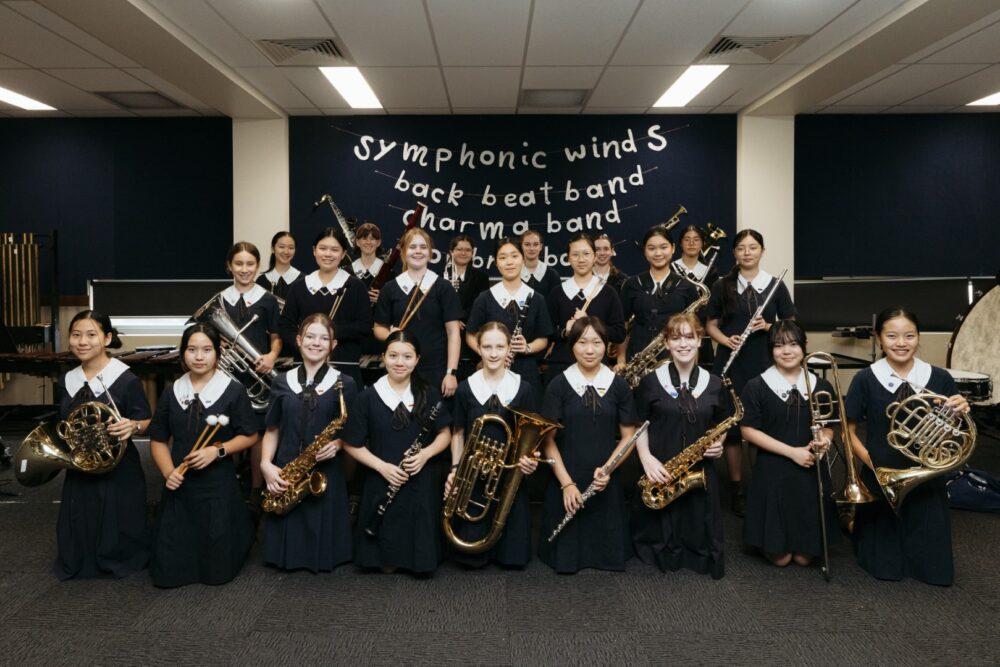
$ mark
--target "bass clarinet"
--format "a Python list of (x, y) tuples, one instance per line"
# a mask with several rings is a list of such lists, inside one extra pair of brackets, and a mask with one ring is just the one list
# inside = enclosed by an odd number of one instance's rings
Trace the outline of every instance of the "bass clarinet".
[[(403, 455), (403, 460), (420, 452), (423, 446), (423, 441), (433, 432), (433, 425), (443, 406), (443, 401), (438, 401), (432, 408), (419, 433), (413, 442)], [(390, 483), (386, 495), (369, 524), (365, 529), (365, 533), (372, 538), (377, 537), (383, 519), (385, 514), (392, 504), (401, 486)]]

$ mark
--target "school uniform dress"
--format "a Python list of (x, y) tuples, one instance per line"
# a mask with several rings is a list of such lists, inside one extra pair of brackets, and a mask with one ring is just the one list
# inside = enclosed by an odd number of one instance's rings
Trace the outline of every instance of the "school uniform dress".
[[(680, 260), (676, 260), (672, 265), (673, 270), (678, 273), (687, 276), (689, 280), (696, 280), (704, 284), (710, 291), (720, 276), (718, 272), (713, 266), (712, 268), (700, 261), (696, 263), (694, 268), (690, 269)], [(703, 335), (699, 352), (699, 361), (707, 366), (713, 363), (715, 355), (712, 339), (707, 333)], [(696, 312), (703, 326), (707, 323), (705, 315), (707, 304)]]
[[(511, 295), (500, 281), (478, 297), (473, 304), (466, 328), (466, 333), (477, 334), (487, 322), (495, 321), (503, 323), (513, 335), (518, 320), (523, 312), (522, 333), (529, 344), (539, 337), (552, 338), (554, 331), (545, 300), (540, 293), (523, 283), (515, 294)], [(536, 396), (542, 396), (542, 383), (537, 360), (545, 351), (534, 354), (518, 354), (514, 356), (510, 370), (531, 386)]]
[[(420, 359), (416, 370), (429, 385), (439, 389), (446, 371), (447, 357), (447, 335), (444, 324), (453, 321), (460, 321), (462, 317), (461, 304), (453, 287), (431, 270), (427, 270), (422, 278), (419, 288), (426, 296), (416, 295), (413, 304), (423, 298), (423, 302), (405, 329), (416, 337), (420, 346)], [(405, 271), (382, 288), (375, 308), (374, 321), (388, 328), (400, 324), (416, 284)]]
[[(935, 585), (952, 585), (954, 576), (949, 509), (945, 478), (937, 477), (915, 487), (904, 499), (898, 518), (882, 497), (875, 502), (857, 505), (854, 527), (855, 552), (860, 566), (878, 579), (897, 580), (908, 577)], [(906, 379), (895, 375), (887, 361), (882, 359), (857, 374), (852, 381), (845, 403), (847, 418), (866, 423), (866, 447), (875, 467), (908, 468), (919, 465), (889, 446), (886, 439), (891, 425), (885, 410), (890, 404), (924, 388), (939, 395), (950, 396), (958, 393), (953, 378), (945, 371), (918, 359)], [(878, 495), (879, 486), (872, 470), (862, 464), (860, 468), (862, 480), (868, 489)]]
[[(458, 277), (458, 286), (457, 293), (462, 309), (461, 323), (467, 324), (474, 301), (479, 295), (490, 287), (489, 275), (484, 271), (475, 268), (470, 265), (466, 267), (466, 271)], [(468, 328), (463, 328), (461, 336), (460, 360), (458, 376), (459, 380), (465, 379), (474, 371), (479, 358), (466, 343), (464, 333)]]
[[(263, 562), (285, 570), (307, 569), (313, 572), (328, 572), (352, 558), (352, 544), (347, 485), (342, 467), (344, 454), (340, 453), (335, 457), (318, 463), (314, 470), (326, 475), (327, 489), (319, 496), (309, 495), (286, 515), (265, 513), (263, 523), (262, 544)], [(299, 366), (284, 373), (276, 379), (267, 418), (267, 427), (278, 427), (278, 444), (273, 463), (281, 469), (300, 455), (329, 423), (340, 417), (341, 390), (348, 410), (357, 394), (357, 388), (352, 378), (329, 366), (322, 367), (315, 377), (307, 380), (304, 367)]]
[[(370, 266), (366, 268), (360, 258), (356, 260), (352, 263), (352, 270), (355, 276), (364, 284), (366, 292), (370, 289), (376, 277), (381, 270), (384, 263), (381, 258), (376, 257)], [(374, 337), (374, 335), (367, 335), (362, 338), (361, 345), (361, 355), (380, 355), (384, 352), (385, 346), (383, 342)], [(369, 301), (373, 313), (374, 311), (374, 305)]]
[[(777, 278), (761, 270), (749, 284), (741, 275), (737, 276), (737, 294), (735, 310), (731, 312), (723, 312), (723, 279), (716, 282), (705, 310), (707, 320), (718, 319), (718, 327), (725, 336), (739, 335), (743, 333), (766, 294)], [(750, 334), (729, 370), (728, 374), (737, 392), (741, 392), (748, 381), (764, 372), (772, 363), (772, 357), (768, 342), (768, 332), (761, 330)], [(797, 313), (786, 285), (782, 282), (762, 314), (763, 319), (770, 323), (783, 319), (793, 318)], [(714, 359), (713, 372), (719, 375), (733, 351), (723, 345), (719, 345)]]
[[(452, 407), (455, 428), (464, 428), (465, 446), (469, 446), (468, 437), (477, 418), (487, 414), (499, 415), (505, 420), (513, 433), (518, 419), (509, 408), (532, 411), (536, 409), (532, 387), (515, 373), (508, 371), (495, 390), (487, 385), (481, 369), (459, 384)], [(454, 560), (468, 566), (483, 567), (491, 560), (509, 567), (523, 567), (529, 562), (531, 555), (531, 521), (527, 489), (523, 482), (518, 489), (499, 542), (488, 553), (470, 554), (453, 549)], [(453, 518), (456, 536), (466, 541), (475, 541), (484, 538), (489, 531), (499, 503), (493, 503), (491, 512), (481, 521), (474, 523)], [(506, 432), (497, 423), (485, 423), (480, 434), (498, 443), (507, 442)], [(508, 469), (502, 473), (501, 483), (497, 493), (501, 493), (514, 471)], [(481, 493), (472, 496), (471, 501), (481, 503), (484, 499)], [(482, 479), (478, 479), (476, 489), (481, 492), (483, 486)], [(478, 513), (480, 508), (472, 507), (473, 513)], [(515, 448), (518, 443), (510, 443), (510, 447)]]
[(541, 295), (547, 297), (551, 291), (560, 285), (562, 281), (555, 269), (551, 268), (540, 259), (534, 270), (530, 270), (525, 266), (522, 267), (521, 278), (524, 283)]
[(278, 273), (277, 269), (272, 269), (258, 276), (256, 283), (280, 299), (286, 299), (291, 285), (302, 278), (304, 274), (293, 266), (290, 266), (285, 273)]
[[(723, 531), (718, 479), (711, 461), (703, 460), (691, 468), (692, 472), (704, 471), (707, 487), (687, 492), (661, 510), (646, 508), (638, 492), (633, 499), (631, 522), (631, 535), (636, 554), (643, 562), (657, 567), (663, 572), (687, 569), (719, 579), (724, 575)], [(636, 406), (640, 420), (649, 420), (648, 438), (650, 454), (663, 463), (676, 456), (704, 435), (709, 429), (732, 414), (731, 400), (720, 379), (701, 368), (695, 367), (687, 383), (682, 383), (676, 369), (668, 362), (643, 378), (636, 390)]]
[(625, 337), (625, 325), (621, 300), (617, 292), (596, 276), (592, 276), (587, 286), (581, 290), (572, 277), (568, 279), (550, 293), (546, 300), (551, 320), (555, 329), (555, 345), (549, 359), (545, 376), (547, 384), (559, 376), (566, 368), (575, 363), (571, 347), (566, 339), (565, 326), (578, 308), (582, 308), (588, 299), (593, 295), (586, 314), (599, 318), (606, 327), (609, 343), (621, 344)]
[[(621, 294), (625, 283), (629, 280), (629, 276), (620, 270), (614, 269), (601, 276), (615, 291)], [(594, 275), (598, 275), (596, 270)]]
[(321, 282), (318, 271), (314, 271), (292, 286), (289, 291), (279, 324), (282, 339), (283, 349), (299, 357), (296, 339), (301, 322), (310, 315), (320, 313), (328, 315), (338, 298), (342, 298), (333, 319), (337, 345), (332, 354), (332, 362), (339, 370), (352, 378), (359, 388), (362, 384), (359, 366), (362, 339), (372, 335), (371, 307), (366, 288), (362, 282), (343, 269), (339, 269), (327, 284)]
[[(798, 553), (816, 557), (822, 555), (822, 542), (817, 475), (815, 468), (803, 468), (789, 458), (758, 447), (748, 492), (744, 529), (744, 543), (770, 554)], [(754, 428), (791, 447), (806, 448), (813, 439), (811, 416), (803, 371), (795, 383), (789, 383), (773, 365), (760, 376), (747, 382), (741, 397), (745, 413), (740, 425)], [(820, 459), (815, 465), (819, 466), (823, 480), (825, 517), (828, 540), (835, 543), (840, 532), (836, 507), (831, 494), (833, 487), (826, 461)], [(834, 393), (829, 382), (810, 373), (809, 383), (813, 390)]]
[[(256, 315), (257, 319), (244, 330), (241, 337), (250, 343), (261, 355), (271, 353), (271, 333), (277, 334), (281, 309), (275, 296), (256, 283), (247, 293), (240, 293), (235, 286), (230, 286), (220, 293), (226, 312), (236, 325), (242, 329)], [(266, 409), (254, 412), (257, 431), (263, 431)]]
[[(193, 583), (222, 584), (232, 580), (240, 570), (254, 540), (254, 526), (241, 494), (232, 457), (228, 455), (201, 470), (187, 469), (182, 487), (172, 491), (164, 487), (155, 523), (153, 549), (150, 570), (154, 585), (161, 587), (176, 587)], [(189, 374), (182, 376), (160, 398), (148, 433), (152, 440), (169, 444), (174, 467), (179, 466), (205, 428), (207, 415), (226, 415), (229, 419), (228, 425), (221, 426), (212, 439), (212, 443), (225, 442), (238, 435), (250, 436), (257, 432), (256, 420), (243, 387), (220, 371), (216, 372), (199, 394), (194, 391)]]
[(670, 316), (684, 310), (697, 299), (697, 290), (690, 282), (671, 270), (660, 282), (655, 281), (649, 272), (638, 274), (626, 282), (622, 291), (622, 304), (625, 319), (633, 318), (626, 356), (627, 361), (645, 348), (663, 329)]
[[(442, 489), (434, 472), (432, 462), (428, 463), (416, 476), (412, 476), (400, 489), (383, 517), (376, 537), (368, 536), (364, 529), (370, 526), (380, 504), (385, 501), (389, 484), (378, 472), (366, 468), (355, 539), (355, 563), (364, 568), (401, 568), (416, 573), (428, 573), (436, 569), (442, 556), (441, 529)], [(365, 446), (376, 456), (394, 465), (402, 463), (404, 452), (413, 444), (432, 408), (441, 398), (436, 386), (427, 386), (425, 404), (418, 414), (414, 414), (414, 397), (409, 388), (400, 397), (389, 385), (387, 375), (363, 390), (349, 410), (348, 422), (342, 435), (344, 442), (357, 447)], [(442, 428), (450, 425), (452, 418), (448, 410), (442, 409), (430, 427), (430, 431), (421, 441), (427, 447)]]
[[(637, 424), (639, 420), (631, 390), (625, 382), (606, 367), (602, 368), (593, 382), (587, 381), (574, 363), (547, 386), (541, 413), (547, 419), (561, 423), (564, 427), (556, 431), (556, 443), (567, 471), (582, 493), (594, 480), (594, 471), (605, 464), (617, 446), (620, 436), (619, 426)], [(541, 560), (560, 573), (574, 573), (585, 568), (621, 571), (632, 552), (625, 495), (617, 474), (612, 474), (606, 488), (591, 498), (551, 543), (546, 540), (564, 516), (563, 494), (558, 479), (553, 475), (545, 492), (539, 553)]]
[[(73, 578), (123, 577), (146, 567), (149, 557), (149, 536), (146, 520), (146, 485), (137, 450), (130, 439), (121, 462), (109, 472), (98, 474), (67, 470), (63, 485), (57, 523), (57, 555), (53, 568), (54, 574), (61, 580)], [(99, 374), (88, 382), (81, 366), (65, 374), (60, 393), (60, 419), (66, 419), (71, 411), (86, 402), (95, 401), (110, 404), (112, 400), (124, 418), (138, 421), (150, 418), (150, 409), (140, 382), (125, 363), (113, 358)]]

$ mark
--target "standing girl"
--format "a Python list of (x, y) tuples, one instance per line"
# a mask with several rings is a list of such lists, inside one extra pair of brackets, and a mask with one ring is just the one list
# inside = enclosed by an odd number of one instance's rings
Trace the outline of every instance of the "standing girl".
[[(636, 389), (636, 403), (640, 420), (650, 419), (650, 428), (637, 439), (637, 450), (644, 473), (652, 481), (660, 484), (668, 482), (662, 466), (731, 414), (732, 408), (727, 391), (719, 378), (698, 366), (698, 351), (702, 330), (697, 317), (692, 314), (675, 314), (667, 321), (665, 331), (670, 360), (645, 377)], [(642, 502), (639, 494), (635, 495), (631, 525), (633, 543), (639, 559), (666, 572), (684, 568), (719, 579), (724, 575), (723, 532), (718, 483), (713, 463), (724, 452), (721, 437), (704, 452), (703, 460), (692, 472), (703, 471), (707, 487), (686, 492), (661, 510), (648, 509)]]
[(149, 556), (149, 538), (146, 523), (146, 485), (138, 454), (131, 438), (145, 431), (149, 423), (150, 411), (141, 383), (123, 362), (110, 357), (108, 350), (122, 347), (117, 332), (106, 315), (92, 310), (84, 310), (72, 318), (69, 328), (69, 349), (81, 364), (66, 374), (62, 382), (59, 413), (61, 419), (66, 419), (71, 411), (86, 402), (97, 401), (115, 406), (123, 419), (106, 426), (111, 438), (128, 439), (124, 456), (115, 468), (103, 474), (91, 474), (68, 469), (63, 484), (57, 524), (57, 556), (53, 569), (58, 579), (108, 577), (122, 577), (146, 567)]
[(260, 263), (260, 255), (256, 246), (248, 242), (236, 242), (228, 252), (226, 262), (227, 271), (233, 276), (234, 284), (220, 293), (228, 315), (239, 328), (245, 327), (256, 314), (257, 318), (241, 335), (262, 355), (256, 361), (256, 368), (259, 373), (271, 373), (282, 347), (278, 331), (279, 305), (275, 296), (255, 282)]
[(377, 256), (381, 245), (381, 229), (376, 225), (366, 221), (355, 230), (355, 239), (359, 257), (352, 263), (353, 274), (360, 279), (369, 290), (369, 298), (372, 305), (376, 303), (379, 291), (370, 289), (375, 278), (383, 267), (383, 260)]
[[(358, 531), (355, 541), (355, 561), (359, 566), (390, 571), (401, 568), (417, 574), (428, 574), (436, 569), (441, 559), (440, 523), (441, 509), (441, 493), (432, 470), (425, 469), (429, 461), (449, 446), (451, 417), (447, 410), (440, 410), (434, 422), (428, 421), (432, 407), (439, 403), (440, 395), (436, 387), (426, 384), (415, 371), (420, 357), (420, 344), (413, 333), (396, 330), (387, 337), (385, 357), (386, 375), (360, 393), (352, 406), (342, 438), (346, 451), (370, 470), (365, 479), (358, 517)], [(386, 501), (390, 485), (399, 488), (393, 500), (384, 513), (373, 537), (364, 530), (374, 527), (379, 506)], [(426, 428), (428, 434), (419, 452), (403, 458), (405, 453)]]
[[(192, 583), (221, 584), (232, 580), (240, 570), (254, 539), (253, 524), (240, 492), (231, 456), (255, 444), (257, 430), (256, 421), (247, 396), (242, 386), (217, 369), (221, 341), (217, 332), (211, 325), (195, 324), (185, 329), (180, 345), (184, 375), (162, 394), (149, 430), (153, 460), (166, 481), (155, 524), (151, 571), (154, 584), (161, 587), (175, 587)], [(218, 429), (210, 424), (210, 415), (218, 420)]]
[(523, 233), (520, 238), (520, 248), (523, 255), (522, 280), (530, 287), (548, 299), (552, 290), (556, 288), (561, 282), (558, 273), (541, 258), (544, 248), (541, 232), (530, 230)]
[[(602, 476), (600, 468), (610, 461), (619, 447), (632, 437), (639, 421), (632, 393), (625, 381), (603, 364), (608, 338), (603, 323), (594, 316), (582, 316), (572, 326), (567, 341), (576, 361), (549, 384), (546, 390), (542, 410), (543, 418), (563, 424), (563, 428), (549, 434), (544, 448), (545, 456), (554, 460), (554, 477), (550, 480), (544, 500), (540, 558), (559, 573), (574, 573), (584, 568), (624, 571), (626, 561), (632, 553), (624, 491), (616, 476)], [(581, 510), (551, 544), (545, 539), (568, 511)], [(581, 511), (582, 492), (593, 480), (601, 492), (591, 498)]]
[(286, 297), (290, 286), (302, 276), (301, 272), (291, 265), (295, 252), (295, 240), (289, 231), (279, 231), (271, 239), (271, 252), (267, 271), (257, 278), (257, 284), (268, 290), (275, 296), (283, 301)]
[[(944, 370), (933, 366), (915, 356), (919, 346), (920, 326), (916, 315), (901, 307), (885, 309), (876, 317), (875, 332), (884, 357), (856, 375), (851, 384), (845, 403), (854, 454), (866, 465), (861, 470), (862, 481), (871, 491), (879, 487), (873, 471), (876, 467), (909, 468), (916, 464), (888, 444), (887, 437), (891, 425), (885, 410), (892, 403), (924, 390), (948, 397), (945, 404), (959, 414), (966, 414), (970, 408), (966, 399), (958, 394), (953, 378)], [(948, 497), (944, 477), (938, 477), (919, 484), (906, 496), (897, 516), (886, 502), (879, 501), (857, 505), (854, 526), (855, 550), (859, 565), (877, 579), (896, 580), (909, 577), (935, 585), (952, 585), (954, 576)], [(858, 424), (866, 422), (866, 437), (863, 442), (857, 432)]]
[[(775, 565), (783, 567), (792, 562), (804, 566), (823, 553), (817, 476), (813, 466), (820, 465), (826, 494), (823, 500), (827, 535), (832, 537), (839, 533), (836, 508), (829, 493), (832, 489), (829, 471), (818, 461), (830, 446), (832, 429), (823, 429), (814, 436), (804, 371), (801, 365), (806, 351), (806, 334), (800, 325), (790, 319), (775, 323), (769, 334), (774, 364), (761, 375), (749, 381), (741, 394), (745, 412), (741, 424), (742, 437), (759, 449), (749, 490), (743, 542), (761, 551)], [(810, 373), (809, 384), (813, 392), (834, 392), (829, 382)]]
[(615, 255), (614, 246), (610, 238), (605, 232), (594, 238), (596, 251), (595, 256), (594, 274), (598, 276), (613, 287), (617, 292), (621, 293), (624, 284), (628, 277), (614, 265), (613, 260)]
[[(461, 329), (465, 331), (474, 300), (482, 293), (490, 287), (489, 277), (485, 271), (473, 267), (474, 247), (472, 238), (465, 234), (459, 234), (452, 238), (450, 244), (451, 265), (447, 276), (444, 276), (450, 284), (457, 287), (456, 291), (462, 308), (462, 316), (460, 322)], [(473, 358), (474, 354), (461, 335), (460, 367), (459, 376), (462, 380), (472, 373), (477, 359)]]

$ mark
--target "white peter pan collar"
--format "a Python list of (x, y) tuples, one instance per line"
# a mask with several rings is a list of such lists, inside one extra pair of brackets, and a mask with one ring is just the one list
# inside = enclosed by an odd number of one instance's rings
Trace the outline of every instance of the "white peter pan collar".
[(415, 401), (409, 384), (402, 395), (397, 394), (391, 387), (387, 376), (383, 376), (373, 385), (378, 395), (382, 401), (390, 410), (395, 410), (401, 402), (408, 411), (412, 411)]
[(537, 281), (541, 282), (544, 278), (547, 272), (547, 265), (542, 261), (540, 259), (534, 270), (530, 270), (526, 266), (522, 266), (522, 273), (521, 271), (522, 280), (526, 281), (533, 276)]
[(311, 294), (315, 294), (321, 289), (325, 287), (329, 292), (333, 292), (337, 290), (347, 282), (349, 275), (346, 271), (338, 268), (337, 272), (331, 280), (325, 284), (321, 282), (318, 270), (312, 272), (305, 278), (305, 282), (307, 289)]
[(760, 270), (753, 280), (748, 282), (740, 273), (737, 277), (737, 293), (742, 294), (745, 290), (748, 284), (752, 286), (759, 293), (763, 293), (771, 282), (772, 276), (764, 270)]
[[(198, 398), (206, 409), (218, 401), (233, 380), (222, 371), (216, 370), (213, 376), (205, 386), (198, 394)], [(179, 404), (186, 409), (194, 400), (195, 392), (190, 379), (190, 373), (186, 373), (174, 383), (172, 389)]]
[(278, 273), (277, 269), (272, 269), (264, 274), (265, 278), (272, 284), (276, 284), (280, 279), (284, 278), (285, 283), (289, 285), (297, 279), (301, 273), (299, 270), (292, 266), (290, 266), (284, 274)]
[(534, 290), (522, 282), (521, 286), (512, 297), (501, 281), (490, 287), (490, 292), (495, 300), (501, 308), (505, 308), (512, 300), (517, 303), (520, 308), (523, 308), (529, 296), (533, 294)]
[[(579, 294), (580, 290), (573, 276), (562, 282), (562, 289), (567, 298), (571, 300)], [(604, 281), (598, 275), (592, 275), (591, 279), (583, 290), (586, 299), (597, 293), (598, 289), (596, 285), (600, 284), (603, 288)]]
[[(672, 398), (676, 398), (679, 394), (679, 389), (675, 387), (670, 376), (669, 369), (671, 363), (669, 362), (658, 367), (655, 371), (658, 380), (665, 390)], [(698, 398), (705, 390), (708, 386), (710, 379), (710, 373), (704, 369), (699, 367), (698, 377), (695, 386), (691, 388), (691, 393), (694, 398)]]
[(260, 285), (255, 283), (251, 289), (244, 293), (238, 291), (234, 284), (221, 291), (221, 295), (228, 305), (235, 306), (242, 295), (245, 305), (250, 306), (259, 301), (268, 291)]
[[(405, 270), (396, 279), (397, 284), (404, 293), (408, 295), (416, 284)], [(438, 278), (438, 275), (429, 268), (421, 279), (420, 288), (421, 292), (427, 292)]]
[(661, 281), (657, 282), (655, 278), (653, 277), (652, 272), (648, 272), (652, 285), (649, 294), (654, 295), (658, 287), (665, 285), (667, 281), (671, 276), (677, 272), (673, 266), (671, 266), (668, 272)]
[(566, 369), (563, 373), (572, 389), (580, 396), (583, 396), (588, 386), (593, 386), (599, 396), (603, 396), (607, 393), (611, 386), (615, 377), (614, 372), (606, 366), (602, 365), (597, 375), (592, 381), (584, 377), (577, 364), (573, 364)]
[(706, 275), (708, 270), (708, 266), (700, 261), (696, 263), (695, 267), (689, 269), (686, 264), (684, 264), (682, 260), (677, 260), (674, 265), (679, 273), (683, 275), (692, 274), (700, 281), (702, 281)]
[[(317, 395), (321, 395), (333, 386), (340, 376), (340, 372), (331, 366), (322, 380), (315, 388)], [(294, 393), (298, 394), (302, 393), (303, 389), (298, 379), (298, 373), (299, 365), (286, 372), (286, 380), (289, 386)]]
[(914, 392), (919, 393), (925, 391), (931, 376), (932, 365), (915, 357), (913, 367), (907, 377), (903, 378), (896, 374), (885, 357), (870, 365), (877, 381), (890, 393), (895, 393), (904, 381), (908, 382)]
[(502, 405), (507, 406), (516, 396), (521, 383), (520, 376), (508, 370), (494, 391), (486, 383), (483, 370), (479, 370), (469, 376), (467, 380), (473, 394), (480, 405), (485, 405), (495, 393)]
[(361, 258), (357, 259), (352, 263), (352, 267), (356, 275), (362, 276), (366, 274), (374, 276), (380, 271), (383, 265), (383, 260), (377, 257), (376, 256), (370, 267), (365, 267)]
[[(775, 395), (779, 397), (782, 401), (786, 401), (791, 393), (793, 385), (780, 372), (775, 366), (771, 366), (761, 375), (762, 379)], [(804, 371), (800, 369), (799, 374), (794, 384), (794, 388), (800, 394), (802, 398), (808, 398)], [(810, 372), (809, 375), (809, 386), (815, 389), (817, 381), (816, 376)]]
[(87, 381), (82, 366), (78, 366), (67, 373), (64, 382), (68, 395), (73, 397), (82, 389), (85, 384), (89, 384), (93, 397), (99, 397), (104, 391), (102, 384), (109, 388), (125, 371), (129, 370), (129, 366), (117, 359), (112, 358), (102, 371), (94, 376), (91, 380)]

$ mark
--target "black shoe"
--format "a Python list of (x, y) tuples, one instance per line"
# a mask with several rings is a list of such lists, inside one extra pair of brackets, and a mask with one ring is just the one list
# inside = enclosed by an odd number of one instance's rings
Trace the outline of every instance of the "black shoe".
[(745, 516), (746, 506), (746, 496), (744, 491), (742, 482), (731, 482), (731, 508), (733, 513), (738, 517), (742, 518)]

